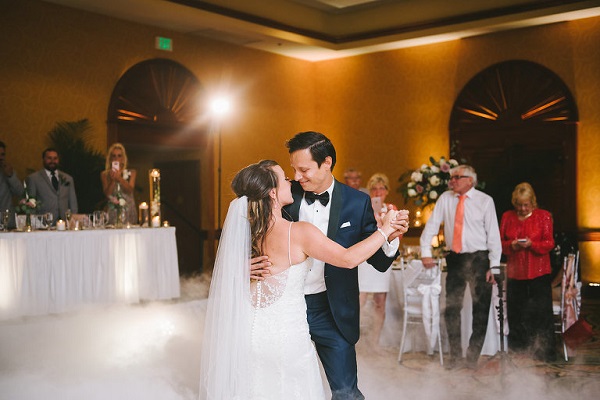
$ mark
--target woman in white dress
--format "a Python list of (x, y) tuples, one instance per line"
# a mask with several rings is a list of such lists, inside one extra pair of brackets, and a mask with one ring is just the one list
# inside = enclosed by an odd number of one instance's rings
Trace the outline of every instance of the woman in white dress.
[[(203, 340), (200, 391), (200, 399), (274, 399), (325, 399), (324, 391), (315, 350), (309, 334), (303, 290), (305, 277), (314, 258), (346, 268), (352, 268), (376, 252), (393, 231), (391, 224), (397, 212), (390, 212), (383, 219), (381, 228), (363, 241), (347, 249), (328, 239), (317, 227), (305, 222), (290, 222), (282, 217), (282, 206), (292, 203), (291, 185), (278, 163), (267, 160), (249, 166), (239, 171), (232, 183), (232, 188), (238, 197), (231, 202), (222, 232), (210, 289)], [(259, 281), (250, 281), (250, 257), (269, 255), (271, 276)]]
[[(372, 348), (377, 349), (379, 345), (379, 340), (385, 318), (385, 306), (390, 284), (391, 272), (391, 268), (383, 272), (377, 270), (365, 261), (358, 266), (358, 275), (360, 295), (360, 308), (364, 309), (369, 294), (372, 294), (374, 308), (372, 316), (372, 324), (369, 331), (369, 335), (366, 338)], [(397, 210), (396, 205), (389, 203), (385, 203), (385, 199), (389, 191), (389, 179), (384, 173), (375, 173), (369, 180), (367, 186), (373, 205), (375, 217), (380, 225), (381, 219), (380, 215), (390, 210)]]

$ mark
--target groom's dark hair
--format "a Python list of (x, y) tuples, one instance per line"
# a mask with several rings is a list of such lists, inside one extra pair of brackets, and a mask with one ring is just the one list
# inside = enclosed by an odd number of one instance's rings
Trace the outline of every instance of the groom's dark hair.
[(321, 133), (313, 131), (307, 131), (305, 132), (301, 132), (297, 134), (291, 139), (286, 142), (286, 146), (289, 150), (290, 154), (299, 150), (309, 149), (313, 159), (318, 165), (319, 168), (327, 156), (332, 158), (331, 171), (333, 171), (336, 161), (336, 151), (331, 141), (326, 136)]

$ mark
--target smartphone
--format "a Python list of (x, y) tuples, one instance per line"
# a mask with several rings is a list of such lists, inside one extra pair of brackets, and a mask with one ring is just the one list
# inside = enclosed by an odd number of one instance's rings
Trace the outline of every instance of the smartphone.
[(371, 199), (373, 211), (377, 214), (378, 214), (381, 212), (383, 205), (380, 197), (375, 197)]
[(120, 167), (120, 165), (119, 161), (113, 161), (112, 164), (112, 169), (116, 171), (119, 171)]
[(522, 243), (528, 242), (527, 241), (527, 239), (525, 238), (521, 238), (523, 239), (517, 239), (517, 242)]

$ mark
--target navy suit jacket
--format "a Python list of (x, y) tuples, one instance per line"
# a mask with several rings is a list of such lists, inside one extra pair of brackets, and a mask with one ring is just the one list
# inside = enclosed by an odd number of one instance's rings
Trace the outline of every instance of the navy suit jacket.
[[(332, 192), (329, 222), (327, 236), (344, 247), (348, 248), (369, 236), (378, 229), (369, 195), (336, 181)], [(359, 337), (359, 320), (360, 312), (359, 299), (358, 272), (357, 268), (350, 269), (340, 268), (325, 263), (325, 281), (330, 308), (337, 326), (347, 341), (353, 344), (357, 342)], [(285, 208), (293, 221), (298, 221), (300, 206), (304, 192), (300, 184), (294, 181), (292, 185), (293, 203)], [(395, 257), (388, 258), (381, 248), (375, 254), (368, 259), (369, 264), (382, 272), (388, 269)]]

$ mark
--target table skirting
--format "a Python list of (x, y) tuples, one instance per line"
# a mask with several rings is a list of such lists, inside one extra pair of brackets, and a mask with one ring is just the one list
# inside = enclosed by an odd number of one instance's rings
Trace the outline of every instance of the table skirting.
[(180, 293), (175, 227), (150, 229), (111, 229), (57, 232), (51, 231), (18, 232), (0, 233), (0, 319), (58, 313), (77, 310), (90, 305), (122, 303), (136, 303), (142, 300), (160, 300), (178, 298)]
[[(387, 347), (399, 347), (401, 338), (403, 310), (402, 279), (402, 269), (393, 269), (388, 296), (386, 303), (386, 316), (380, 339), (380, 345)], [(481, 355), (495, 355), (500, 349), (499, 325), (496, 308), (498, 304), (496, 284), (494, 285), (485, 340)], [(467, 284), (461, 314), (461, 340), (464, 356), (468, 345), (468, 341), (472, 331), (472, 304), (470, 292)], [(409, 325), (407, 329), (407, 340), (404, 351), (425, 351), (427, 347), (423, 326)], [(448, 352), (448, 344), (443, 313), (445, 309), (445, 285), (446, 273), (444, 272), (441, 279), (442, 285), (442, 292), (440, 296), (440, 316), (442, 323), (441, 332), (444, 351)], [(508, 335), (508, 327), (505, 322), (504, 335)]]

